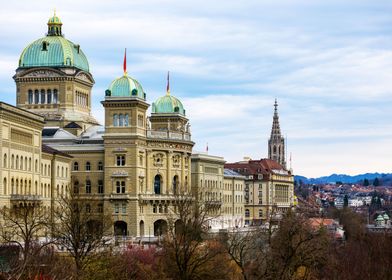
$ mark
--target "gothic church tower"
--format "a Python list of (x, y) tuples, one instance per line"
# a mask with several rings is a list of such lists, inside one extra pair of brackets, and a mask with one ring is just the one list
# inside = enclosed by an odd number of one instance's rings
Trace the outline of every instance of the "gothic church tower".
[(268, 142), (268, 158), (276, 161), (280, 164), (285, 168), (286, 168), (285, 152), (285, 140), (281, 133), (279, 121), (279, 117), (277, 108), (278, 106), (276, 98), (275, 100), (273, 121), (270, 138)]

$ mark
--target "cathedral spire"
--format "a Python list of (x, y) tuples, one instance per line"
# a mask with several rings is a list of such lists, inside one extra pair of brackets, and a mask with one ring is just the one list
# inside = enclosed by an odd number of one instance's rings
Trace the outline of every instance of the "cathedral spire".
[(285, 140), (281, 133), (279, 120), (278, 109), (278, 104), (277, 99), (275, 99), (273, 120), (270, 139), (269, 138), (268, 145), (268, 158), (276, 161), (281, 164), (285, 169), (286, 167), (285, 154)]

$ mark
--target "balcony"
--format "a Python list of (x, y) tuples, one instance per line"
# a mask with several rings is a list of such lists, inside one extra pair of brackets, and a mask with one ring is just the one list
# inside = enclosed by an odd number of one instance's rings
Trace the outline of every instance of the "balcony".
[(154, 202), (158, 203), (162, 202), (166, 202), (182, 200), (188, 199), (190, 200), (194, 198), (190, 195), (184, 195), (156, 194), (139, 194), (139, 198), (141, 202), (145, 202), (145, 203), (149, 202), (153, 203)]
[(11, 198), (10, 199), (11, 201), (28, 202), (38, 202), (43, 200), (41, 199), (43, 199), (41, 195), (27, 195), (11, 194)]
[(130, 198), (129, 194), (125, 193), (112, 193), (111, 195), (110, 193), (109, 199), (112, 200), (126, 200), (130, 199)]
[(187, 141), (191, 141), (191, 134), (186, 132), (176, 132), (172, 131), (156, 130), (147, 130), (147, 136), (148, 138), (163, 139), (174, 140)]
[(222, 205), (222, 201), (220, 200), (209, 200), (205, 201), (205, 203), (206, 205), (214, 207), (214, 206), (216, 207), (220, 207)]

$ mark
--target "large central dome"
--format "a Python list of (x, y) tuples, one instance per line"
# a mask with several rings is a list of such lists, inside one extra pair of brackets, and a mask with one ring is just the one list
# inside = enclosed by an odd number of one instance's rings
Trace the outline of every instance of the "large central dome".
[(62, 24), (60, 19), (55, 15), (48, 20), (48, 32), (47, 36), (34, 41), (25, 48), (22, 53), (19, 60), (19, 68), (44, 67), (75, 67), (81, 70), (89, 72), (89, 65), (86, 57), (79, 45), (72, 42), (64, 38), (61, 31)]

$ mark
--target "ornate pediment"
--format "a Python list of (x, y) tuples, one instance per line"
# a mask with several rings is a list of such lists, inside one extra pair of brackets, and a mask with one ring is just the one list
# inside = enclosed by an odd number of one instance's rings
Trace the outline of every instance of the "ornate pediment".
[(29, 72), (25, 75), (23, 75), (24, 78), (28, 78), (30, 77), (37, 78), (54, 77), (61, 77), (62, 75), (56, 72), (49, 70), (35, 70), (31, 72)]
[(76, 78), (87, 82), (92, 83), (94, 82), (89, 75), (88, 75), (85, 73), (81, 72), (77, 74), (76, 77)]

